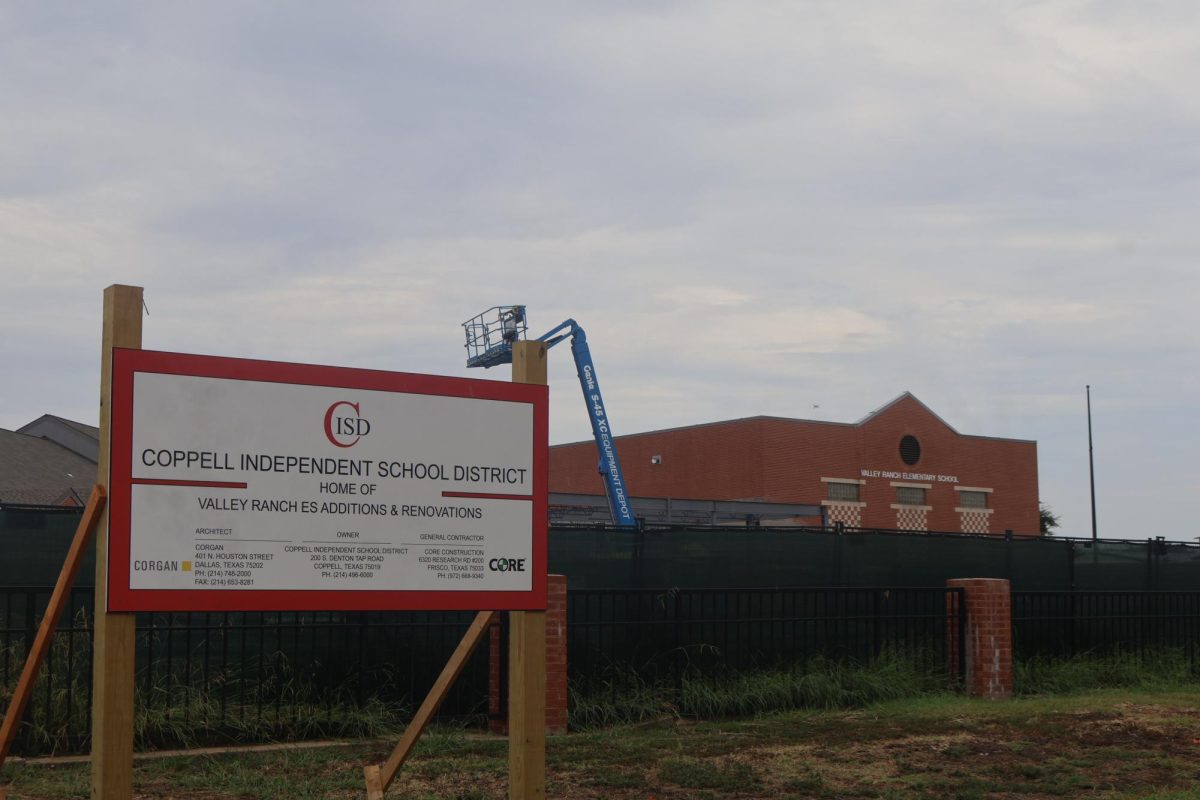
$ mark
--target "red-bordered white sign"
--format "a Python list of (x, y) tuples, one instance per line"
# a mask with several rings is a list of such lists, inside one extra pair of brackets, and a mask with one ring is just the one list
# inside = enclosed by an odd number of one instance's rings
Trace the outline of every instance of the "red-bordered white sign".
[(112, 377), (108, 608), (113, 611), (164, 610), (530, 610), (546, 608), (548, 397), (545, 386), (115, 348)]

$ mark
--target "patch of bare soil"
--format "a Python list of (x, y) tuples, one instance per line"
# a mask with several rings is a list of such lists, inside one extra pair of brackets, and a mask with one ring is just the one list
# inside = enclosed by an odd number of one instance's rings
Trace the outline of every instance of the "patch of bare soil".
[(1193, 711), (1164, 713), (1162, 708), (1129, 706), (1118, 711), (1049, 715), (1026, 724), (987, 723), (943, 733), (899, 734), (837, 746), (802, 744), (771, 747), (744, 754), (745, 758), (760, 765), (759, 772), (772, 797), (914, 797), (1045, 798), (1148, 790), (1191, 789), (1200, 777), (1200, 715)]
[[(782, 744), (755, 745), (752, 741), (721, 755), (691, 757), (695, 780), (675, 769), (669, 781), (661, 770), (651, 767), (628, 779), (632, 786), (604, 785), (589, 785), (589, 770), (572, 773), (568, 781), (560, 774), (552, 796), (586, 800), (712, 798), (1008, 798), (1108, 797), (1124, 793), (1192, 789), (1200, 778), (1200, 711), (1129, 705), (1110, 711), (1047, 714), (1016, 722), (959, 720), (947, 721), (940, 732), (923, 723), (907, 733), (903, 724), (889, 724), (857, 738), (850, 729), (843, 735)], [(729, 762), (740, 762), (748, 779), (740, 786), (703, 783), (705, 771), (730, 775)], [(858, 719), (852, 725), (871, 725), (869, 719)], [(712, 752), (708, 742), (695, 752)]]

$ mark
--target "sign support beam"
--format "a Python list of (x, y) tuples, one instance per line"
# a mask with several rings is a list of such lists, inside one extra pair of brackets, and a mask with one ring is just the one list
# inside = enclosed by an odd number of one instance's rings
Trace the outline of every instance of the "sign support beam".
[[(96, 800), (132, 800), (136, 615), (130, 613), (109, 613), (107, 609), (109, 517), (110, 505), (104, 510), (96, 530), (96, 588), (94, 646), (91, 799)], [(112, 350), (116, 347), (140, 349), (142, 342), (143, 288), (113, 284), (104, 290), (98, 471), (99, 482), (107, 485), (111, 454), (111, 424)]]
[[(0, 730), (0, 768), (2, 768), (32, 693), (38, 672), (44, 660), (63, 610), (68, 605), (70, 592), (88, 543), (97, 524), (106, 499), (105, 491), (100, 484), (95, 484), (77, 528), (55, 587), (43, 616), (38, 630)], [(4, 800), (4, 790), (0, 789), (0, 800)]]
[(406, 729), (400, 741), (382, 767), (377, 765), (368, 765), (364, 770), (368, 800), (381, 800), (435, 714), (480, 641), (496, 617), (497, 611), (480, 611), (476, 616), (432, 688)]
[[(536, 800), (545, 797), (545, 715), (546, 611), (512, 611), (510, 615), (509, 674), (509, 800)], [(512, 382), (547, 385), (547, 349), (545, 343), (535, 340), (515, 342), (513, 346)]]

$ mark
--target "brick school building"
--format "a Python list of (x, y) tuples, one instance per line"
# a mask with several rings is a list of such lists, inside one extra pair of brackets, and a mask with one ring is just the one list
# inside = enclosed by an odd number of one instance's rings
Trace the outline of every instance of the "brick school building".
[[(947, 531), (981, 534), (1035, 534), (1040, 530), (1036, 441), (960, 434), (911, 393), (905, 393), (856, 423), (844, 423), (760, 416), (622, 436), (615, 438), (630, 496), (643, 497), (820, 504), (826, 523), (857, 527)], [(593, 441), (552, 446), (550, 456), (550, 492), (603, 495)], [(822, 520), (794, 520), (803, 524), (820, 524)]]

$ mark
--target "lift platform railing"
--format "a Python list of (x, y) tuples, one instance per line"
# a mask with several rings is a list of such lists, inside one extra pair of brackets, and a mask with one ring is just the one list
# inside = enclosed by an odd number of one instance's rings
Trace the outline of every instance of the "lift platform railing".
[(467, 366), (486, 368), (512, 362), (512, 343), (526, 338), (527, 326), (524, 306), (518, 305), (492, 307), (463, 323), (466, 337), (465, 346), (468, 352)]

